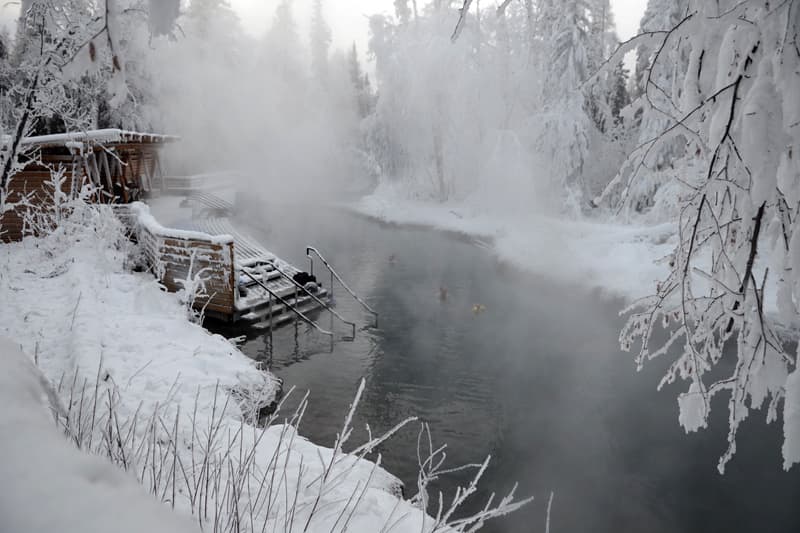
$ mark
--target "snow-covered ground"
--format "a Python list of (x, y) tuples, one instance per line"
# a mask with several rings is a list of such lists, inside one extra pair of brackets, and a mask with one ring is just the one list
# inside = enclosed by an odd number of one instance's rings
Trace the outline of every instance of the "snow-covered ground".
[(548, 276), (567, 285), (578, 285), (628, 299), (634, 299), (653, 293), (657, 281), (665, 277), (668, 270), (662, 259), (672, 252), (675, 244), (675, 224), (640, 226), (565, 220), (538, 214), (532, 208), (530, 213), (507, 215), (482, 213), (460, 204), (439, 204), (410, 200), (390, 187), (382, 186), (371, 195), (360, 200), (354, 207), (357, 212), (388, 223), (420, 225), (470, 236), (488, 243), (499, 259), (531, 272)]
[(259, 394), (262, 401), (270, 403), (278, 390), (276, 378), (257, 369), (254, 363), (223, 337), (212, 335), (187, 320), (187, 312), (175, 296), (165, 293), (150, 273), (130, 273), (126, 267), (126, 249), (117, 241), (119, 223), (112, 215), (85, 220), (85, 227), (70, 227), (66, 224), (47, 239), (30, 239), (0, 247), (0, 293), (3, 304), (0, 308), (0, 333), (20, 343), (48, 379), (57, 383), (62, 377), (70, 380), (77, 371), (78, 383), (85, 379), (92, 384), (97, 375), (123, 397), (120, 415), (132, 415), (141, 404), (140, 412), (152, 413), (156, 406), (166, 402), (187, 409), (193, 405), (199, 389), (199, 405), (210, 407), (214, 400), (208, 396), (218, 387), (223, 390), (244, 389)]
[[(187, 321), (187, 311), (173, 294), (165, 293), (149, 273), (130, 273), (125, 264), (130, 245), (121, 238), (120, 224), (109, 211), (79, 207), (49, 237), (0, 246), (0, 337), (7, 337), (25, 353), (56, 392), (59, 411), (51, 427), (62, 427), (69, 440), (90, 453), (107, 456), (160, 500), (220, 531), (239, 530), (239, 520), (254, 520), (245, 529), (285, 530), (375, 532), (390, 524), (393, 532), (429, 531), (436, 524), (411, 503), (397, 497), (397, 480), (370, 461), (341, 452), (361, 443), (339, 443), (332, 449), (319, 447), (297, 435), (301, 413), (289, 424), (273, 424), (267, 430), (250, 425), (253, 407), (274, 399), (277, 382), (227, 340)], [(29, 387), (32, 369), (2, 352), (0, 373), (20, 382), (24, 390), (3, 389), (0, 422), (4, 436), (0, 458), (4, 489), (18, 492), (10, 502), (30, 501), (28, 506), (8, 505), (0, 515), (0, 531), (22, 531), (16, 525), (33, 524), (27, 531), (48, 530), (39, 524), (56, 523), (64, 509), (74, 508), (77, 516), (90, 512), (93, 505), (114, 509), (80, 489), (87, 481), (105, 484), (109, 470), (98, 462), (63, 449), (55, 431), (45, 428), (38, 413), (31, 413), (30, 425), (21, 422), (33, 407)], [(121, 473), (101, 491), (111, 500), (128, 499), (131, 492)], [(54, 500), (36, 486), (56, 477), (62, 498)], [(87, 531), (77, 519), (58, 531)], [(63, 457), (63, 467), (38, 459), (42, 456)], [(32, 505), (39, 514), (36, 522), (25, 519)], [(138, 530), (152, 530), (142, 521)], [(29, 395), (16, 401), (17, 392)], [(14, 351), (7, 342), (3, 351)]]
[(103, 458), (90, 456), (81, 452), (61, 435), (53, 421), (52, 411), (57, 408), (48, 396), (46, 379), (14, 342), (0, 338), (0, 458), (0, 474), (4, 487), (0, 501), (0, 530), (11, 532), (48, 533), (56, 531), (64, 533), (106, 533), (111, 531), (135, 533), (186, 533), (200, 531), (189, 519), (170, 512), (167, 507), (159, 504), (141, 485)]

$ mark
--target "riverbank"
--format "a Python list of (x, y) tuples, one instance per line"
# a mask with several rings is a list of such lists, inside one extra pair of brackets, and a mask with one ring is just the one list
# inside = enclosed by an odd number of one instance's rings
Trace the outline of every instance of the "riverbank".
[[(363, 458), (383, 441), (377, 436), (353, 455), (343, 453), (362, 443), (346, 443), (347, 423), (333, 449), (317, 446), (297, 434), (303, 412), (285, 413), (268, 428), (253, 425), (256, 408), (273, 401), (278, 390), (276, 378), (263, 370), (226, 339), (190, 322), (176, 295), (165, 293), (149, 273), (132, 273), (126, 268), (131, 246), (123, 239), (119, 222), (105, 209), (80, 207), (49, 236), (0, 246), (0, 335), (12, 339), (38, 367), (64, 406), (57, 417), (69, 438), (83, 450), (106, 457), (136, 477), (156, 498), (203, 522), (224, 521), (234, 527), (242, 518), (274, 527), (305, 524), (308, 531), (330, 531), (345, 524), (348, 531), (373, 533), (384, 524), (394, 524), (394, 531), (421, 531), (424, 523), (435, 524), (414, 505), (396, 497), (398, 481), (377, 464)], [(3, 461), (30, 461), (30, 474), (46, 483), (48, 472), (38, 471), (33, 457), (3, 457)], [(19, 480), (6, 479), (8, 486), (30, 487)], [(38, 505), (36, 513), (48, 513), (49, 503)], [(344, 418), (345, 412), (331, 415)]]
[(676, 242), (675, 225), (671, 223), (641, 226), (566, 220), (533, 213), (510, 216), (485, 214), (456, 203), (431, 203), (409, 200), (387, 188), (380, 189), (350, 206), (353, 211), (384, 223), (427, 227), (465, 235), (487, 243), (498, 259), (530, 272), (546, 276), (558, 282), (633, 300), (651, 294), (655, 289), (656, 282), (667, 275), (668, 269), (662, 260), (672, 252)]
[[(328, 413), (344, 411), (356, 377), (365, 377), (369, 386), (355, 426), (383, 429), (412, 413), (430, 425), (434, 445), (447, 444), (447, 466), (470, 464), (489, 454), (493, 460), (481, 482), (485, 490), (504, 491), (519, 481), (518, 493), (537, 497), (531, 505), (486, 527), (487, 533), (514, 533), (544, 526), (549, 494), (555, 492), (552, 514), (553, 531), (617, 531), (687, 532), (750, 529), (768, 521), (776, 532), (796, 532), (800, 519), (791, 502), (798, 497), (798, 472), (783, 473), (779, 451), (783, 440), (781, 424), (763, 425), (758, 412), (741, 430), (740, 451), (724, 477), (714, 468), (727, 443), (726, 411), (718, 409), (708, 431), (687, 436), (678, 423), (677, 397), (687, 385), (679, 382), (655, 392), (666, 362), (656, 361), (638, 373), (632, 355), (620, 352), (618, 336), (625, 318), (617, 316), (624, 302), (579, 287), (576, 282), (563, 284), (498, 261), (489, 248), (469, 237), (458, 237), (418, 225), (379, 223), (350, 211), (320, 207), (307, 217), (296, 217), (298, 206), (271, 205), (252, 228), (254, 237), (299, 265), (305, 255), (298, 243), (316, 244), (349, 284), (380, 314), (380, 327), (360, 331), (353, 343), (337, 343), (332, 353), (317, 347), (318, 336), (300, 331), (299, 346), (291, 331), (275, 337), (276, 354), (271, 363), (279, 377), (303, 390), (311, 390), (315, 401), (306, 412), (306, 434), (318, 442), (330, 442), (340, 430)], [(417, 461), (408, 451), (417, 448), (417, 432), (405, 431), (385, 450), (384, 463), (410, 487), (416, 487)], [(370, 317), (340, 290), (336, 311), (365, 325)], [(434, 488), (443, 490), (446, 499), (470, 472), (443, 475)], [(268, 351), (267, 339), (253, 338), (242, 349), (253, 358), (264, 359)], [(489, 493), (481, 491), (474, 503), (479, 507)], [(660, 461), (645, 460), (656, 452)]]

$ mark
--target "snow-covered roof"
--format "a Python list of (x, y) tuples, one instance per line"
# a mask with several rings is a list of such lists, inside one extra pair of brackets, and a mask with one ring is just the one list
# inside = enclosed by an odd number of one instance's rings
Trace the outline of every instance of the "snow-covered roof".
[(179, 137), (152, 133), (137, 132), (118, 129), (102, 129), (79, 132), (72, 132), (39, 136), (27, 137), (21, 142), (26, 145), (49, 146), (64, 146), (73, 147), (80, 143), (105, 145), (110, 144), (125, 144), (129, 143), (156, 144), (177, 140)]

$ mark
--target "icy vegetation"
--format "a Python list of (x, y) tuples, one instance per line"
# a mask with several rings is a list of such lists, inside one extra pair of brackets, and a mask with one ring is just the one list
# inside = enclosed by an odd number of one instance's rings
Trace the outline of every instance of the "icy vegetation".
[[(25, 0), (14, 37), (0, 33), (0, 213), (13, 207), (5, 195), (17, 172), (38, 155), (25, 141), (28, 136), (100, 129), (158, 131), (182, 136), (167, 154), (168, 172), (180, 175), (232, 170), (246, 195), (307, 206), (314, 200), (346, 199), (359, 210), (382, 220), (429, 225), (485, 238), (500, 257), (546, 275), (622, 295), (630, 301), (620, 347), (634, 351), (639, 369), (655, 358), (667, 360), (661, 386), (681, 380), (686, 391), (677, 398), (676, 419), (688, 433), (707, 428), (715, 397), (727, 400), (728, 440), (721, 444), (720, 473), (735, 456), (737, 429), (756, 411), (784, 428), (783, 457), (786, 470), (800, 462), (800, 373), (796, 346), (800, 287), (800, 2), (755, 0), (649, 0), (638, 35), (620, 43), (609, 0), (393, 1), (393, 11), (369, 15), (368, 49), (334, 50), (323, 0), (312, 1), (308, 35), (301, 35), (291, 0), (279, 0), (264, 36), (248, 36), (230, 5), (223, 0)], [(411, 504), (366, 484), (391, 485), (391, 477), (365, 458), (381, 438), (344, 454), (349, 418), (333, 450), (321, 450), (296, 435), (302, 409), (291, 424), (256, 426), (253, 408), (272, 398), (274, 383), (229, 343), (190, 323), (177, 298), (163, 294), (154, 280), (126, 270), (127, 246), (110, 211), (85, 206), (92, 190), (63, 194), (64, 173), (54, 172), (53, 211), (28, 221), (33, 238), (0, 248), (0, 331), (22, 345), (63, 403), (54, 422), (79, 448), (103, 455), (130, 472), (156, 497), (223, 531), (236, 530), (250, 519), (277, 529), (297, 523), (307, 530), (388, 530), (475, 530), (488, 518), (514, 509), (509, 499), (466, 522), (452, 513), (475, 486), (457, 494), (451, 507), (420, 494)], [(422, 459), (421, 487), (438, 474)], [(10, 362), (30, 382), (36, 372)]]

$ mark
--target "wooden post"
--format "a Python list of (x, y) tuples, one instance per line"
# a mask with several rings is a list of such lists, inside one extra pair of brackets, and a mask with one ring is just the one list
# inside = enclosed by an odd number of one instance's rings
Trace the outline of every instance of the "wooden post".
[[(120, 181), (122, 196), (123, 203), (129, 203), (129, 197), (127, 183), (127, 177), (126, 173), (130, 173), (131, 170), (130, 165), (130, 161), (129, 161), (123, 166), (122, 162), (120, 162)], [(120, 153), (117, 155), (122, 159), (122, 154)]]
[(229, 311), (231, 317), (235, 316), (236, 310), (236, 301), (238, 297), (238, 282), (234, 260), (234, 243), (232, 242), (228, 244), (230, 267), (230, 276), (231, 300), (231, 307)]
[(110, 166), (108, 162), (108, 155), (106, 151), (102, 150), (100, 154), (100, 159), (103, 170), (105, 174), (105, 182), (109, 189), (109, 193), (113, 195), (113, 181), (112, 172)]
[(154, 155), (155, 159), (154, 166), (154, 174), (157, 174), (160, 180), (160, 187), (162, 194), (166, 191), (166, 188), (164, 175), (160, 160), (160, 155), (157, 150)]
[(142, 164), (144, 172), (144, 178), (145, 179), (141, 180), (142, 185), (142, 189), (146, 192), (150, 192), (152, 188), (152, 175), (149, 162), (147, 156), (150, 155), (142, 151)]

